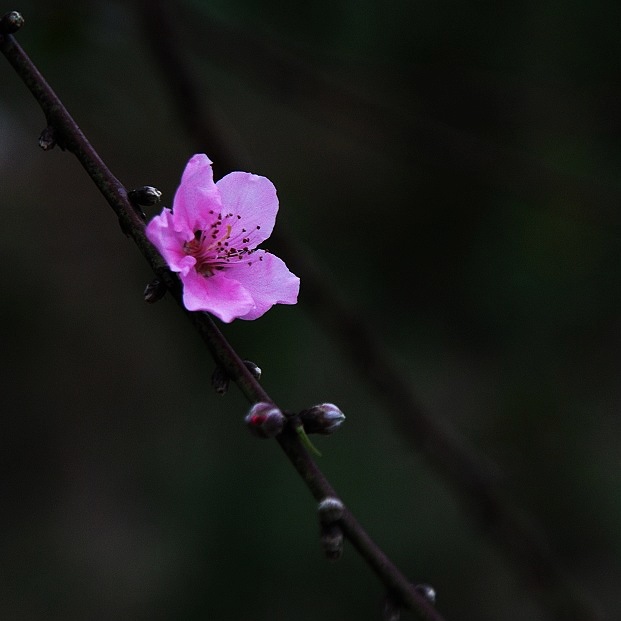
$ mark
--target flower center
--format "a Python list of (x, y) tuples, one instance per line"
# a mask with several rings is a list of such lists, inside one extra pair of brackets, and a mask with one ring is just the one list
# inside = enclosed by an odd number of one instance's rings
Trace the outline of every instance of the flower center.
[[(241, 249), (230, 246), (229, 240), (231, 236), (232, 226), (227, 224), (223, 226), (221, 215), (217, 223), (211, 224), (211, 230), (195, 230), (194, 238), (184, 243), (183, 248), (185, 254), (195, 257), (196, 261), (195, 269), (200, 274), (207, 277), (212, 276), (215, 270), (222, 270), (233, 260), (241, 260), (243, 256), (252, 254), (255, 250), (251, 250), (245, 245)], [(243, 237), (242, 243), (246, 244), (250, 241), (248, 237)], [(231, 216), (234, 214), (227, 214), (227, 217)]]

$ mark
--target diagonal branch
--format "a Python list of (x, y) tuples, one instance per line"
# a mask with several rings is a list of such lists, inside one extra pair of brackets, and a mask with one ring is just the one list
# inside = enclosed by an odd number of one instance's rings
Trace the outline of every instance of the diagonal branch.
[[(366, 384), (378, 394), (401, 432), (428, 460), (474, 513), (482, 529), (525, 583), (539, 598), (551, 618), (560, 621), (594, 621), (601, 618), (568, 577), (566, 569), (558, 562), (532, 516), (514, 504), (498, 484), (498, 477), (483, 459), (469, 448), (456, 432), (424, 411), (409, 384), (385, 353), (373, 330), (341, 298), (318, 271), (317, 263), (302, 253), (299, 245), (292, 246), (285, 235), (275, 232), (270, 240), (294, 271), (304, 277), (305, 302), (315, 317), (341, 346)], [(200, 90), (184, 59), (179, 39), (163, 3), (159, 0), (137, 0), (145, 35), (186, 134), (199, 151), (207, 146), (221, 164), (220, 172), (239, 168), (239, 159), (225, 143), (209, 109), (209, 98)], [(254, 40), (254, 60), (263, 59), (260, 75), (270, 75), (273, 62), (287, 76), (325, 88), (325, 84), (316, 84), (318, 78), (298, 61), (287, 64), (290, 59), (279, 56), (275, 59), (273, 50), (266, 51)], [(478, 156), (485, 160), (489, 155), (486, 149), (479, 148)], [(536, 179), (546, 176), (533, 165)], [(211, 25), (211, 34), (217, 38), (216, 26)]]
[[(5, 18), (0, 23), (0, 50), (29, 89), (45, 114), (48, 126), (47, 135), (54, 134), (57, 143), (75, 155), (119, 218), (123, 231), (133, 239), (155, 273), (166, 285), (172, 296), (184, 311), (208, 346), (214, 358), (228, 373), (251, 403), (262, 401), (273, 403), (271, 398), (251, 374), (207, 313), (189, 312), (183, 308), (180, 281), (165, 266), (161, 257), (145, 236), (143, 220), (128, 201), (126, 189), (106, 166), (59, 99), (7, 28)], [(428, 621), (443, 621), (443, 617), (399, 570), (363, 529), (351, 512), (346, 507), (339, 523), (345, 535), (390, 592), (399, 598), (402, 605), (416, 613), (419, 618)], [(277, 439), (283, 450), (317, 500), (337, 494), (304, 447), (293, 429), (289, 426)]]

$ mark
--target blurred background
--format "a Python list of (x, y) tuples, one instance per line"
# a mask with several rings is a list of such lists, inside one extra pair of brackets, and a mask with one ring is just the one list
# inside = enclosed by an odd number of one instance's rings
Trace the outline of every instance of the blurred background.
[[(18, 38), (113, 172), (130, 188), (152, 183), (169, 206), (186, 160), (199, 149), (215, 160), (220, 138), (241, 168), (271, 178), (282, 202), (277, 228), (289, 244), (311, 253), (313, 267), (371, 328), (429, 416), (447, 425), (489, 463), (517, 507), (532, 515), (560, 566), (603, 619), (620, 618), (621, 565), (621, 381), (621, 40), (618, 35), (621, 7), (612, 1), (493, 3), (323, 0), (285, 5), (271, 0), (184, 0), (166, 4), (164, 23), (154, 3), (23, 0), (18, 7), (27, 21)], [(383, 594), (381, 585), (350, 546), (337, 565), (324, 561), (318, 541), (314, 501), (275, 444), (250, 438), (241, 421), (248, 405), (235, 387), (222, 399), (209, 388), (214, 362), (170, 298), (150, 307), (141, 298), (150, 270), (74, 156), (36, 146), (46, 120), (8, 62), (0, 59), (1, 344), (0, 617), (7, 620), (201, 619), (237, 621), (379, 619)], [(556, 617), (482, 529), (475, 514), (394, 422), (380, 395), (359, 378), (337, 335), (317, 322), (303, 272), (300, 305), (276, 307), (257, 322), (235, 322), (222, 328), (240, 354), (262, 366), (264, 386), (283, 408), (298, 409), (326, 400), (340, 404), (348, 422), (335, 436), (318, 440), (321, 468), (371, 535), (410, 578), (432, 584), (446, 620), (548, 620)], [(197, 110), (179, 111), (188, 94), (163, 70), (157, 52), (173, 46), (201, 98)], [(213, 145), (204, 144), (190, 117), (199, 113), (216, 129)]]

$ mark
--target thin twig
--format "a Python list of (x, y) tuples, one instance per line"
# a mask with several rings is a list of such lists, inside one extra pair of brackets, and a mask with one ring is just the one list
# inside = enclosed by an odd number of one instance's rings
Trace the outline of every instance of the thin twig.
[[(126, 189), (110, 171), (90, 144), (60, 100), (12, 35), (0, 32), (0, 49), (34, 96), (44, 113), (49, 127), (53, 128), (58, 144), (75, 155), (117, 215), (123, 230), (133, 239), (155, 273), (163, 281), (178, 304), (183, 308), (180, 283), (176, 275), (167, 270), (159, 254), (144, 235), (144, 222), (128, 202)], [(419, 618), (428, 621), (444, 621), (442, 616), (398, 569), (368, 535), (346, 507), (340, 523), (344, 533), (390, 592), (398, 596), (403, 606), (415, 612)], [(272, 399), (255, 379), (207, 313), (195, 313), (184, 311), (207, 344), (216, 362), (223, 366), (250, 402), (264, 401), (273, 403)], [(337, 497), (336, 492), (303, 446), (294, 430), (288, 427), (278, 438), (278, 442), (317, 500), (330, 496)]]
[[(316, 267), (317, 263), (302, 253), (300, 246), (288, 243), (286, 234), (272, 234), (271, 243), (304, 280), (304, 302), (345, 351), (367, 386), (377, 392), (403, 434), (428, 460), (476, 515), (482, 528), (531, 590), (537, 595), (551, 617), (560, 621), (596, 621), (601, 616), (572, 583), (552, 552), (535, 519), (513, 502), (498, 484), (498, 474), (462, 440), (458, 433), (424, 411), (409, 384), (385, 353), (374, 332), (342, 299)], [(198, 150), (208, 149), (214, 160), (221, 162), (221, 173), (239, 169), (240, 162), (223, 140), (209, 110), (209, 98), (200, 90), (183, 57), (178, 36), (161, 0), (138, 0), (145, 35), (186, 133)], [(311, 91), (327, 87), (298, 60), (292, 67), (287, 56), (274, 59), (274, 51), (262, 49), (259, 42), (252, 40), (255, 63), (259, 57), (267, 64), (260, 69), (261, 76), (273, 75), (271, 61), (275, 62), (285, 76), (313, 84)], [(531, 162), (529, 166), (536, 178), (547, 179), (545, 171)], [(211, 36), (218, 38), (217, 28), (211, 23)], [(489, 150), (486, 146), (479, 155), (486, 160)], [(547, 181), (560, 183), (560, 176), (553, 176)]]

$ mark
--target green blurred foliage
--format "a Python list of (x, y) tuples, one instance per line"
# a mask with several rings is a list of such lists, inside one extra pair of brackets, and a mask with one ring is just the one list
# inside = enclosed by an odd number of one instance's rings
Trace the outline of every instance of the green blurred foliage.
[[(503, 472), (509, 492), (536, 516), (570, 576), (614, 618), (621, 614), (618, 598), (621, 511), (620, 472), (621, 263), (619, 166), (621, 162), (619, 6), (614, 2), (442, 3), (349, 1), (301, 3), (187, 0), (169, 7), (188, 62), (227, 142), (251, 170), (275, 181), (282, 202), (278, 225), (315, 257), (327, 280), (373, 325), (430, 414), (447, 422)], [(0, 617), (8, 619), (200, 619), (252, 621), (378, 619), (383, 591), (351, 548), (338, 565), (321, 559), (312, 499), (275, 446), (247, 436), (241, 421), (247, 405), (235, 389), (223, 399), (210, 392), (211, 359), (170, 299), (149, 307), (140, 299), (149, 271), (74, 158), (57, 150), (43, 154), (35, 142), (46, 121), (24, 87), (3, 60), (0, 73), (1, 329), (3, 410)], [(410, 577), (433, 584), (446, 619), (544, 620), (544, 614), (450, 488), (398, 434), (376, 395), (357, 379), (333, 334), (325, 334), (304, 308), (304, 276), (299, 307), (278, 307), (254, 323), (235, 322), (224, 330), (240, 353), (263, 367), (265, 388), (285, 407), (295, 409), (326, 400), (338, 403), (349, 417), (339, 434), (319, 441), (322, 468), (371, 534)], [(27, 24), (17, 36), (110, 167), (127, 186), (157, 185), (169, 205), (185, 161), (200, 145), (186, 135), (143, 37), (140, 3), (25, 0), (20, 7)]]

